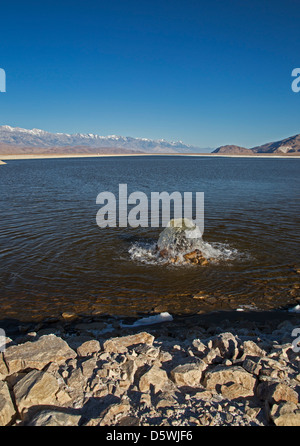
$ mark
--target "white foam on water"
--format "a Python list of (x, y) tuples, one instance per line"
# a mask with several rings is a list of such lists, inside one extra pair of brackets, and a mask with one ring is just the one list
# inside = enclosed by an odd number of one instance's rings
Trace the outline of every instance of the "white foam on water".
[(168, 322), (173, 320), (173, 317), (167, 312), (162, 312), (160, 314), (143, 318), (136, 321), (131, 325), (120, 323), (120, 326), (124, 328), (133, 328), (141, 326), (157, 324), (157, 323)]
[[(213, 243), (211, 244), (200, 239), (195, 242), (193, 248), (173, 255), (178, 257), (179, 261), (173, 264), (174, 266), (191, 265), (184, 259), (184, 255), (190, 252), (194, 249), (199, 249), (205, 258), (213, 262), (234, 260), (241, 259), (241, 253), (237, 250), (225, 244), (219, 243)], [(156, 264), (156, 265), (169, 263), (168, 259), (162, 257), (157, 250), (157, 246), (156, 243), (134, 242), (128, 250), (131, 260), (142, 262), (142, 263), (152, 265)]]
[(300, 313), (300, 304), (299, 304), (294, 307), (289, 309), (288, 311), (291, 312), (296, 313)]

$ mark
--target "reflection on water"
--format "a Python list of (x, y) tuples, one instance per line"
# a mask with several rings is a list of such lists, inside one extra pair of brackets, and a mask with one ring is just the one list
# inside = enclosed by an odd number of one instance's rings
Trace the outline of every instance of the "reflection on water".
[[(1, 315), (26, 319), (57, 315), (65, 311), (87, 314), (111, 313), (116, 314), (131, 314), (151, 311), (176, 313), (208, 311), (246, 306), (253, 308), (276, 308), (297, 303), (300, 298), (299, 287), (300, 282), (299, 267), (299, 159), (263, 159), (165, 157), (116, 157), (110, 158), (10, 161), (0, 169), (1, 192), (0, 263)], [(150, 195), (152, 191), (205, 192), (205, 229), (202, 248), (207, 256), (218, 257), (219, 261), (205, 266), (163, 264), (157, 257), (155, 247), (162, 228), (114, 228), (100, 229), (96, 223), (96, 197), (100, 191), (111, 191), (117, 195), (119, 183), (128, 183), (128, 193), (138, 190)], [(199, 292), (205, 294), (206, 299), (193, 299), (193, 295)]]

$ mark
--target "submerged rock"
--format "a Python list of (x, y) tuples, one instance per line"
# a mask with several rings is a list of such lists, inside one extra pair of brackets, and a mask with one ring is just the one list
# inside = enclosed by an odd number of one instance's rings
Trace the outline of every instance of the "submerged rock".
[(159, 252), (159, 256), (170, 261), (171, 263), (186, 262), (196, 264), (206, 264), (207, 260), (203, 255), (200, 248), (200, 244), (202, 239), (202, 235), (198, 226), (193, 223), (193, 221), (186, 218), (181, 219), (172, 219), (160, 235), (157, 244), (157, 251)]

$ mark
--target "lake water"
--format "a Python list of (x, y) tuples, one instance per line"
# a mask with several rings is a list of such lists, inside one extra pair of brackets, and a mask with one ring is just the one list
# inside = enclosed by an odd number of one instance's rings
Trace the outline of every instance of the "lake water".
[[(48, 316), (57, 316), (64, 312), (83, 314), (95, 314), (106, 313), (122, 315), (133, 315), (150, 312), (190, 313), (242, 308), (247, 309), (273, 309), (297, 304), (300, 298), (299, 249), (299, 217), (300, 159), (276, 159), (160, 156), (142, 157), (116, 157), (28, 160), (13, 160), (0, 167), (0, 204), (1, 214), (0, 237), (0, 259), (1, 317), (14, 317), (21, 320), (42, 319)], [(205, 192), (205, 222), (204, 241), (220, 253), (219, 262), (205, 266), (193, 265), (163, 265), (151, 257), (151, 248), (157, 240), (162, 228), (99, 228), (96, 223), (96, 214), (100, 206), (95, 203), (98, 192), (111, 191), (117, 194), (119, 183), (128, 183), (128, 192), (143, 191), (150, 197), (150, 191)], [(193, 295), (200, 292), (206, 295), (206, 299), (194, 299)]]

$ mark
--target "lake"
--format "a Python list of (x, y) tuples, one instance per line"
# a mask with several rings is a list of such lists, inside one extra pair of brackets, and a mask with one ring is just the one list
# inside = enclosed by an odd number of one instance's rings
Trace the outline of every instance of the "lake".
[[(0, 167), (0, 204), (1, 214), (0, 237), (0, 262), (1, 316), (23, 320), (42, 319), (49, 316), (58, 316), (62, 313), (133, 315), (140, 313), (168, 311), (173, 314), (193, 313), (235, 309), (254, 310), (283, 308), (297, 304), (300, 299), (299, 222), (300, 159), (275, 159), (175, 156), (121, 157), (20, 160), (12, 160)], [(151, 255), (151, 248), (156, 242), (163, 228), (98, 228), (96, 216), (100, 206), (95, 202), (99, 192), (110, 191), (117, 194), (120, 183), (128, 183), (128, 192), (141, 191), (149, 196), (152, 191), (205, 192), (205, 228), (203, 240), (220, 253), (219, 262), (205, 265), (166, 265), (156, 261)], [(192, 298), (197, 293), (204, 295), (203, 299)]]

